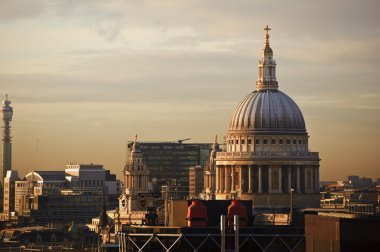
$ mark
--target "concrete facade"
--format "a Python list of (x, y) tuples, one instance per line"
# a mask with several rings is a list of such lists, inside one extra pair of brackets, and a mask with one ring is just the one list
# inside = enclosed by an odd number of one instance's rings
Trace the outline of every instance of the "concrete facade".
[(3, 209), (3, 213), (9, 216), (10, 213), (15, 211), (15, 182), (20, 179), (19, 178), (18, 173), (17, 171), (14, 171), (10, 170), (12, 171), (7, 171), (6, 177), (4, 179), (4, 194)]
[(203, 191), (204, 181), (203, 174), (204, 172), (202, 166), (195, 166), (189, 168), (189, 197), (192, 198), (197, 198), (202, 191)]
[(371, 218), (364, 218), (356, 215), (333, 213), (320, 213), (317, 215), (312, 215), (306, 214), (305, 220), (306, 252), (317, 252), (360, 251), (380, 251), (380, 219), (375, 217)]

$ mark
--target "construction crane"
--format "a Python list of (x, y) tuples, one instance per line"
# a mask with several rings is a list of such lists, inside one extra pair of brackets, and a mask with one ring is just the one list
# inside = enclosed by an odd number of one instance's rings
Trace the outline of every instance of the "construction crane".
[(181, 144), (185, 141), (191, 140), (191, 138), (185, 138), (187, 139), (182, 139), (178, 140), (178, 143)]

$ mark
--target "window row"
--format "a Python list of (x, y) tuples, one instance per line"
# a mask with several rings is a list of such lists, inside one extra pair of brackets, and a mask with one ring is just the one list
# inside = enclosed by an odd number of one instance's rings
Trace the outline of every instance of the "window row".
[[(287, 144), (291, 144), (291, 142), (294, 144), (302, 144), (306, 144), (306, 139), (298, 139), (298, 142), (297, 139), (290, 140), (292, 139), (290, 139), (279, 139), (278, 142), (278, 144), (284, 144), (284, 142)], [(270, 141), (268, 139), (262, 139), (262, 143), (265, 144), (269, 144), (269, 141), (270, 143), (271, 144), (275, 144), (277, 143), (276, 139), (270, 139)], [(239, 139), (229, 139), (228, 142), (228, 144), (239, 144)], [(261, 143), (260, 139), (255, 139), (255, 144), (259, 144)], [(247, 142), (249, 145), (252, 144), (252, 140), (250, 139), (249, 138)], [(244, 145), (245, 143), (245, 139), (241, 139), (241, 144)]]

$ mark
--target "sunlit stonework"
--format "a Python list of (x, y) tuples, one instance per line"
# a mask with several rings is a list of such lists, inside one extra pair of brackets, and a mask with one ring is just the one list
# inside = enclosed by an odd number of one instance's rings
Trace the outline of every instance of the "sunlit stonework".
[(269, 29), (268, 25), (265, 29), (265, 44), (262, 50), (258, 66), (258, 79), (256, 83), (256, 89), (245, 97), (237, 106), (232, 116), (229, 129), (225, 137), (226, 149), (222, 152), (216, 149), (211, 152), (210, 164), (205, 171), (205, 193), (217, 199), (226, 199), (235, 197), (246, 200), (252, 200), (255, 208), (289, 207), (290, 199), (290, 191), (294, 189), (294, 207), (311, 207), (319, 205), (319, 154), (315, 152), (310, 152), (308, 148), (308, 137), (303, 116), (298, 106), (289, 96), (278, 90), (278, 83), (276, 79), (276, 63), (273, 57), (273, 51), (269, 44)]

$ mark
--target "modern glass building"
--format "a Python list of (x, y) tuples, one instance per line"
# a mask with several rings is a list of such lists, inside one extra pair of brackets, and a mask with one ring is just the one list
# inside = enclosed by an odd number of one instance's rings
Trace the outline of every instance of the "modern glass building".
[[(204, 166), (208, 160), (212, 144), (210, 143), (183, 143), (182, 141), (174, 142), (142, 142), (138, 141), (138, 147), (143, 156), (143, 161), (150, 171), (150, 181), (152, 184), (154, 191), (158, 191), (160, 185), (170, 183), (173, 185), (184, 187), (188, 190), (189, 180), (189, 169), (190, 167), (199, 165)], [(128, 142), (128, 154), (129, 154), (133, 145), (133, 142)]]

